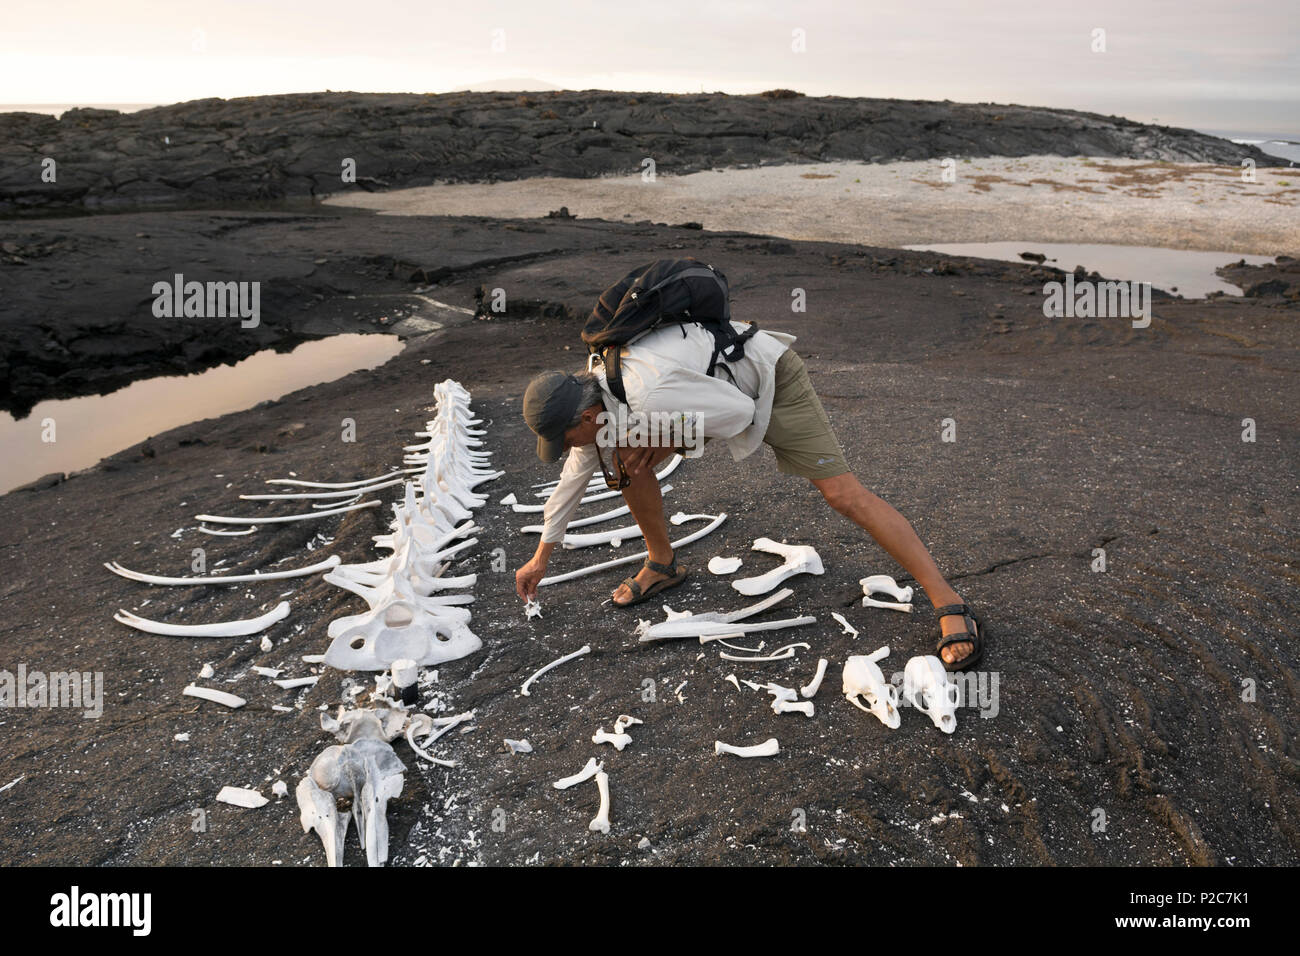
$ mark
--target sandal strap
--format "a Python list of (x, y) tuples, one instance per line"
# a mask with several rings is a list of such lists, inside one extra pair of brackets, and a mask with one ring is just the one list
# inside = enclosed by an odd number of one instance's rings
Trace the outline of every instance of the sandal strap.
[(623, 580), (622, 584), (626, 585), (632, 593), (634, 602), (642, 596), (642, 589), (639, 583), (632, 577), (628, 577)]
[(972, 613), (971, 609), (968, 604), (958, 604), (948, 605), (935, 609), (935, 614), (937, 618), (953, 615), (967, 615)]
[(667, 564), (651, 560), (647, 557), (643, 565), (656, 573), (675, 576), (677, 572), (677, 557), (674, 552), (673, 560)]

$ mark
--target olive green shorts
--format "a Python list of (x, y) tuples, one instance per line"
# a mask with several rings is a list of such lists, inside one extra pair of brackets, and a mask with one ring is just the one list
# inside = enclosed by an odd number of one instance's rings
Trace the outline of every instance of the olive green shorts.
[(774, 451), (779, 470), (784, 473), (816, 479), (833, 477), (850, 471), (842, 448), (834, 433), (828, 416), (810, 382), (804, 362), (794, 350), (787, 349), (775, 365), (776, 384), (770, 421), (763, 439)]

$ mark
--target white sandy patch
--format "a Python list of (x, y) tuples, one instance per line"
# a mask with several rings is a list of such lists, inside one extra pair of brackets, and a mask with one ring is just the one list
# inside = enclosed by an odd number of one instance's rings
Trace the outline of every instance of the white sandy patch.
[(493, 184), (453, 184), (336, 196), (328, 202), (398, 214), (535, 218), (565, 205), (577, 217), (618, 221), (699, 222), (708, 230), (739, 230), (802, 240), (833, 240), (888, 247), (949, 242), (1027, 241), (1108, 243), (1274, 255), (1300, 253), (1300, 170), (1257, 169), (1255, 183), (1242, 183), (1240, 168), (1127, 160), (1036, 156), (956, 160), (954, 183), (944, 183), (940, 160), (872, 164), (845, 162), (719, 170), (643, 181), (639, 174), (591, 179), (537, 178)]

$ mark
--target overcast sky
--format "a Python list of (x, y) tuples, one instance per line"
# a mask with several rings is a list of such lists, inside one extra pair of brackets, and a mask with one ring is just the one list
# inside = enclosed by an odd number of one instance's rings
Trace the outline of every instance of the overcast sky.
[[(222, 2), (135, 0), (7, 0), (0, 21), (0, 103), (169, 103), (188, 99), (323, 90), (442, 92), (506, 78), (527, 78), (556, 88), (751, 93), (775, 87), (791, 87), (807, 94), (990, 101), (1076, 108), (1188, 126), (1300, 134), (1300, 4), (1295, 0), (862, 0), (780, 2), (483, 0), (464, 2), (389, 0), (226, 0)], [(1104, 29), (1106, 52), (1092, 52), (1093, 30)], [(806, 52), (791, 50), (795, 30), (805, 31)]]

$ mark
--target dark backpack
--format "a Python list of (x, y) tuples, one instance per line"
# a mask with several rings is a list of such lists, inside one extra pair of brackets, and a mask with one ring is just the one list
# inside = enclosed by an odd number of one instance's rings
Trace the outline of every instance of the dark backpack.
[(744, 357), (744, 343), (759, 331), (755, 322), (744, 333), (737, 333), (731, 325), (727, 281), (721, 272), (693, 258), (657, 260), (634, 270), (602, 293), (583, 330), (582, 337), (591, 354), (599, 354), (604, 365), (609, 389), (624, 405), (627, 400), (621, 377), (620, 348), (652, 330), (668, 324), (700, 323), (713, 335), (715, 344), (706, 373), (712, 376), (720, 356), (728, 361), (738, 361)]

